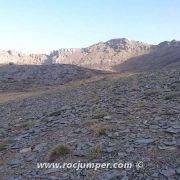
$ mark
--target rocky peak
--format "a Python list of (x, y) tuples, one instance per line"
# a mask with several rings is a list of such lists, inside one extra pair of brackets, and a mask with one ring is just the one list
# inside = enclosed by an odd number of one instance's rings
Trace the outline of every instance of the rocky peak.
[(130, 41), (128, 39), (124, 38), (118, 38), (116, 39), (112, 39), (106, 42), (106, 44), (110, 45), (113, 44), (118, 44), (116, 45), (121, 44), (128, 44)]
[(151, 45), (137, 41), (131, 41), (125, 38), (121, 38), (119, 39), (113, 39), (106, 42), (105, 44), (111, 48), (115, 50), (114, 51), (118, 52), (121, 51), (131, 51), (141, 49), (147, 50), (151, 48)]
[(49, 56), (52, 57), (57, 57), (57, 58), (62, 55), (70, 55), (79, 50), (78, 48), (60, 48), (62, 49), (52, 51)]
[(163, 48), (170, 47), (180, 47), (180, 41), (173, 40), (171, 41), (164, 41), (158, 44), (157, 47)]

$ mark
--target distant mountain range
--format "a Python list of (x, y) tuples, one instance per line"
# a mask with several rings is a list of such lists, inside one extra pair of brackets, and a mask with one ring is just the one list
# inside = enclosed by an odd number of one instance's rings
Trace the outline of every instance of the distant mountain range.
[(73, 49), (75, 48), (65, 49), (61, 49), (52, 51), (49, 55), (45, 54), (32, 54), (28, 55), (21, 53), (15, 52), (10, 50), (8, 51), (0, 51), (0, 64), (28, 64), (32, 65), (53, 64), (71, 64), (89, 68), (106, 70), (117, 71), (133, 71), (152, 70), (167, 67), (180, 67), (180, 41), (172, 40), (174, 41), (165, 41), (157, 45), (153, 45), (144, 43), (137, 41), (131, 41), (125, 38), (118, 39), (113, 39), (106, 42), (100, 42), (86, 48), (81, 48)]

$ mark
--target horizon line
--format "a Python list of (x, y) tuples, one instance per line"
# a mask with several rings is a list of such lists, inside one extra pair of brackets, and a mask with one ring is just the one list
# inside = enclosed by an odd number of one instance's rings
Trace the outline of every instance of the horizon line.
[(27, 51), (29, 50), (18, 50), (18, 47), (17, 49), (11, 48), (0, 48), (0, 52), (6, 51), (4, 52), (12, 51), (16, 53), (20, 53), (26, 55), (39, 55), (37, 54), (49, 55), (54, 51), (65, 49), (80, 49), (87, 48), (94, 45), (102, 42), (103, 43), (107, 42), (111, 40), (120, 39), (126, 39), (130, 41), (133, 41), (142, 43), (150, 45), (157, 45), (163, 42), (167, 42), (178, 41), (180, 41), (176, 39), (166, 40), (162, 41), (158, 43), (150, 43), (138, 40), (136, 40), (128, 38), (111, 38), (111, 39), (103, 41), (99, 41), (95, 43), (90, 44), (89, 46), (81, 47), (65, 47), (53, 49), (54, 48), (49, 48), (45, 50), (45, 48), (43, 51), (43, 47), (41, 50), (36, 49), (38, 50)]

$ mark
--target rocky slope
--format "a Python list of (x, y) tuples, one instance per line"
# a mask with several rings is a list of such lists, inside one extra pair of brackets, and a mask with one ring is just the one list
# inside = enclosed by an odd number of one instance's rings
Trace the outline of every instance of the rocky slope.
[(52, 51), (51, 55), (39, 54), (35, 54), (27, 55), (10, 51), (0, 51), (0, 63), (8, 63), (12, 62), (18, 64), (50, 64), (55, 63), (72, 64), (90, 68), (97, 69), (109, 70), (118, 71), (131, 71), (135, 70), (138, 71), (144, 69), (148, 70), (152, 70), (156, 68), (156, 66), (159, 68), (163, 68), (167, 66), (179, 66), (180, 58), (180, 41), (163, 42), (157, 45), (151, 45), (147, 44), (137, 41), (131, 41), (122, 37), (121, 39), (113, 39), (106, 42), (102, 42), (98, 43), (86, 48), (78, 49), (63, 49)]
[[(160, 71), (131, 75), (113, 74), (103, 75), (103, 78), (99, 78), (92, 81), (85, 80), (80, 83), (75, 82), (69, 86), (62, 88), (62, 86), (57, 86), (47, 91), (43, 91), (38, 94), (0, 103), (0, 179), (48, 179), (52, 180), (73, 179), (97, 179), (101, 180), (108, 179), (132, 179), (136, 180), (143, 179), (178, 179), (180, 175), (180, 160), (179, 156), (180, 138), (180, 126), (179, 122), (180, 116), (180, 72), (178, 68), (177, 70)], [(95, 171), (94, 169), (84, 169), (76, 170), (72, 168), (66, 169), (45, 168), (37, 169), (37, 162), (50, 162), (67, 162), (96, 162), (101, 163), (106, 162), (111, 163), (115, 162), (119, 163), (129, 162), (136, 163), (142, 160), (144, 167), (138, 168), (134, 165), (129, 169), (99, 169)], [(0, 92), (0, 96), (4, 97), (4, 92)], [(14, 86), (18, 83), (14, 81)]]
[(11, 63), (18, 64), (29, 64), (34, 65), (41, 64), (47, 59), (47, 55), (43, 54), (33, 54), (27, 55), (20, 52), (15, 52), (17, 51), (8, 50), (10, 51), (0, 51), (0, 64), (7, 64)]
[(132, 57), (137, 56), (148, 53), (153, 49), (153, 46), (139, 42), (135, 41), (130, 41), (126, 39), (122, 38), (124, 39), (113, 39), (106, 42), (102, 42), (98, 43), (86, 48), (80, 49), (71, 50), (70, 52), (68, 51), (65, 53), (60, 50), (60, 51), (56, 52), (57, 54), (56, 58), (56, 62), (61, 63), (59, 62), (64, 62), (68, 64), (72, 64), (71, 63), (87, 67), (103, 69), (111, 69), (111, 65), (119, 64), (123, 62)]
[(178, 41), (172, 41), (170, 42), (165, 42), (161, 43), (154, 48), (150, 53), (135, 57), (131, 58), (124, 62), (118, 65), (115, 65), (114, 68), (115, 71), (139, 71), (156, 70), (164, 68), (176, 67), (180, 67), (180, 42)]
[[(38, 179), (61, 180), (78, 179), (107, 180), (120, 179), (124, 180), (155, 179), (180, 179), (180, 155), (179, 151), (180, 145), (180, 83), (179, 52), (180, 42), (175, 41), (162, 43), (156, 46), (148, 45), (138, 42), (129, 41), (125, 39), (115, 39), (104, 43), (100, 43), (84, 49), (73, 49), (54, 51), (49, 55), (26, 55), (15, 53), (11, 51), (3, 52), (3, 60), (23, 64), (39, 64), (37, 65), (16, 65), (12, 64), (0, 66), (0, 179), (5, 180)], [(66, 163), (80, 162), (89, 163), (119, 163), (124, 164), (129, 162), (133, 165), (129, 168), (101, 168), (97, 170), (85, 168), (77, 170), (73, 168), (37, 168), (37, 163), (51, 162)], [(84, 67), (107, 69), (118, 71), (129, 71), (126, 73), (115, 73), (89, 69)], [(146, 72), (130, 73), (130, 71), (148, 71)], [(62, 61), (66, 64), (51, 64)], [(86, 67), (71, 65), (76, 64)], [(141, 167), (136, 166), (140, 162)]]
[(103, 72), (98, 70), (95, 70), (79, 67), (75, 65), (58, 64), (54, 65), (50, 64), (52, 65), (38, 65), (40, 66), (34, 65), (5, 65), (0, 67), (0, 91), (12, 91), (23, 90), (27, 90), (30, 88), (32, 89), (33, 87), (37, 88), (38, 87), (44, 88), (49, 86), (56, 85), (64, 84), (70, 81), (73, 81), (81, 79), (85, 79), (94, 76), (98, 75), (103, 74)]

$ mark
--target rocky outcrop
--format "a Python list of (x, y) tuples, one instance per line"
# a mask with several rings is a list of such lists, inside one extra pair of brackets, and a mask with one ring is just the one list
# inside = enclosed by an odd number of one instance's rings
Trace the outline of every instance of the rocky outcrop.
[(5, 91), (12, 90), (10, 91), (20, 90), (24, 90), (35, 87), (58, 85), (61, 85), (66, 83), (70, 81), (73, 81), (81, 79), (84, 79), (97, 75), (104, 73), (102, 71), (89, 69), (73, 65), (59, 64), (54, 65), (50, 64), (52, 65), (5, 65), (0, 67), (0, 93), (1, 91)]
[(48, 57), (47, 55), (43, 54), (33, 54), (27, 55), (20, 52), (13, 51), (9, 50), (10, 51), (0, 51), (0, 64), (7, 64), (11, 63), (18, 64), (34, 64), (38, 65), (43, 63)]

